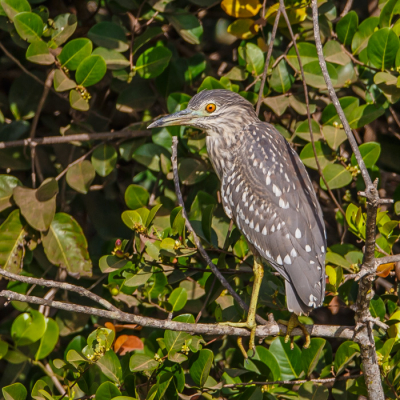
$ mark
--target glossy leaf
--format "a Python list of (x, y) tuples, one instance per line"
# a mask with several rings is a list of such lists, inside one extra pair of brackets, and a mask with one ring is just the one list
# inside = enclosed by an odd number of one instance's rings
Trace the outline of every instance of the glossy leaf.
[[(316, 154), (321, 168), (324, 168), (334, 160), (332, 156), (332, 150), (326, 145), (319, 141), (315, 142)], [(312, 143), (308, 143), (303, 149), (300, 154), (301, 159), (305, 165), (313, 169), (317, 169), (314, 152), (313, 150)]]
[(5, 400), (25, 400), (27, 396), (27, 391), (25, 387), (25, 386), (18, 382), (2, 388), (2, 392)]
[[(330, 189), (336, 189), (347, 186), (352, 180), (352, 176), (350, 172), (346, 168), (339, 164), (327, 164), (323, 170), (323, 174), (325, 178)], [(321, 177), (320, 179), (320, 186), (325, 190), (327, 190), (326, 186)]]
[(70, 41), (64, 46), (58, 58), (62, 66), (67, 68), (72, 71), (76, 70), (81, 62), (86, 58), (92, 53), (92, 43), (89, 39), (85, 38), (78, 38)]
[[(185, 341), (189, 340), (190, 336), (187, 332), (180, 332), (165, 330), (164, 337), (165, 345), (168, 351), (180, 351)], [(190, 314), (183, 314), (179, 316), (172, 319), (174, 321), (189, 323), (194, 323), (194, 317)]]
[(373, 33), (369, 40), (367, 48), (368, 58), (371, 64), (375, 67), (382, 70), (387, 69), (393, 66), (395, 60), (396, 54), (400, 46), (400, 42), (398, 36), (389, 28), (383, 28)]
[(351, 11), (342, 18), (340, 20), (337, 24), (336, 28), (336, 32), (340, 41), (346, 46), (351, 44), (355, 33), (356, 33), (358, 26), (358, 15), (355, 11)]
[(104, 59), (108, 69), (113, 70), (120, 70), (125, 68), (129, 66), (130, 65), (129, 60), (120, 53), (114, 50), (105, 48), (103, 47), (98, 47), (93, 51), (93, 55), (99, 55)]
[(49, 318), (45, 318), (45, 331), (43, 336), (41, 337), (39, 346), (34, 359), (38, 360), (42, 359), (48, 356), (54, 349), (58, 341), (59, 335), (59, 329), (57, 323), (53, 319)]
[(186, 305), (187, 299), (187, 292), (184, 288), (180, 287), (173, 290), (169, 297), (168, 302), (170, 304), (172, 312), (179, 311)]
[(84, 194), (88, 193), (90, 186), (93, 181), (95, 177), (95, 170), (91, 162), (87, 160), (84, 160), (68, 169), (66, 176), (66, 180), (69, 186), (78, 192)]
[(54, 218), (47, 232), (42, 233), (42, 241), (45, 253), (49, 260), (53, 264), (67, 269), (70, 275), (78, 277), (81, 276), (91, 276), (92, 272), (92, 265), (87, 248), (87, 242), (81, 228), (75, 219), (70, 215), (63, 213), (57, 213)]
[(106, 62), (104, 60), (100, 55), (91, 55), (87, 57), (78, 65), (75, 76), (76, 82), (80, 85), (87, 87), (91, 86), (99, 82), (104, 76), (106, 72), (107, 68)]
[(184, 10), (176, 10), (175, 13), (168, 16), (168, 20), (182, 38), (187, 42), (191, 44), (199, 44), (203, 33), (203, 28), (200, 22), (196, 16), (192, 14), (188, 13)]
[(344, 369), (349, 362), (359, 353), (360, 349), (358, 344), (350, 341), (346, 341), (341, 344), (336, 352), (334, 364), (336, 374), (339, 375)]
[(14, 21), (15, 27), (17, 31), (21, 38), (31, 43), (39, 40), (43, 33), (43, 23), (41, 18), (37, 14), (30, 12), (22, 12), (14, 16)]
[(154, 358), (147, 355), (141, 354), (135, 354), (130, 358), (129, 367), (132, 372), (133, 372), (153, 370), (157, 368), (159, 364)]
[(46, 328), (46, 324), (44, 316), (36, 310), (32, 310), (28, 313), (20, 314), (14, 321), (11, 328), (11, 335), (17, 347), (18, 346), (22, 346), (34, 343), (41, 339), (45, 332)]
[[(381, 151), (381, 147), (379, 143), (373, 142), (369, 142), (361, 145), (359, 148), (361, 154), (365, 164), (367, 168), (371, 168), (378, 161)], [(357, 162), (355, 157), (353, 153), (351, 160), (352, 165), (357, 165)]]
[(255, 75), (261, 74), (263, 70), (264, 66), (264, 55), (262, 51), (259, 47), (252, 43), (248, 43), (244, 46), (240, 46), (238, 50), (240, 56), (244, 59), (246, 63), (246, 67), (247, 71)]
[(105, 352), (104, 356), (100, 358), (96, 364), (101, 370), (104, 375), (112, 381), (120, 385), (122, 378), (122, 368), (119, 359), (113, 350), (109, 349), (109, 350)]
[(29, 12), (31, 11), (31, 7), (28, 1), (26, 0), (0, 0), (0, 4), (3, 9), (5, 13), (11, 21), (14, 21), (14, 17), (18, 14), (22, 12)]
[(84, 99), (80, 91), (75, 90), (71, 90), (70, 92), (69, 99), (70, 104), (73, 109), (75, 109), (79, 111), (88, 111), (89, 109), (89, 104), (88, 100)]
[(88, 37), (97, 45), (108, 49), (112, 49), (119, 52), (125, 52), (129, 47), (123, 28), (117, 24), (113, 22), (103, 21), (98, 23), (91, 28), (88, 33)]
[(141, 77), (146, 79), (155, 78), (163, 72), (167, 66), (172, 56), (172, 54), (168, 48), (161, 46), (159, 47), (154, 47), (147, 50), (139, 56), (136, 64), (135, 71), (137, 71)]
[(347, 136), (344, 130), (333, 126), (327, 125), (322, 127), (322, 131), (324, 138), (325, 136), (326, 141), (331, 148), (333, 150), (337, 150), (340, 145), (347, 140)]
[(374, 32), (377, 27), (379, 23), (379, 17), (369, 17), (360, 24), (358, 30), (355, 34), (352, 41), (352, 46), (351, 44), (353, 54), (359, 54), (363, 49), (367, 47), (369, 39)]
[(134, 210), (146, 206), (149, 200), (150, 195), (149, 195), (148, 191), (141, 186), (137, 185), (129, 185), (125, 192), (125, 202), (130, 209)]
[(327, 400), (329, 395), (329, 392), (327, 388), (323, 385), (319, 385), (315, 383), (311, 382), (307, 382), (303, 384), (302, 384), (299, 390), (299, 399), (302, 400)]
[(77, 26), (77, 18), (75, 14), (66, 13), (58, 15), (54, 18), (53, 29), (51, 36), (51, 40), (50, 44), (55, 48), (66, 42), (69, 37), (74, 33)]
[(372, 122), (378, 118), (385, 113), (384, 108), (370, 104), (364, 105), (358, 107), (353, 110), (348, 118), (349, 123), (351, 128), (356, 129), (364, 126)]
[(204, 386), (210, 372), (211, 367), (213, 362), (214, 355), (212, 351), (208, 349), (204, 349), (196, 353), (196, 358), (192, 363), (189, 370), (191, 378), (192, 378), (196, 385), (200, 386), (200, 387)]
[(322, 352), (326, 342), (326, 340), (321, 338), (312, 338), (310, 345), (307, 349), (303, 347), (302, 354), (302, 358), (301, 356), (303, 368), (306, 374), (306, 376), (310, 376), (314, 370), (322, 354)]
[(93, 153), (91, 159), (92, 164), (95, 170), (100, 176), (104, 177), (108, 175), (112, 172), (116, 165), (118, 156), (116, 151), (114, 147), (110, 145), (104, 144), (96, 149)]
[[(304, 73), (307, 84), (313, 87), (318, 89), (322, 89), (326, 88), (326, 84), (318, 61), (314, 61), (309, 63), (304, 66)], [(338, 77), (337, 71), (331, 63), (327, 63), (327, 69), (333, 85), (336, 85)]]
[[(318, 56), (316, 48), (314, 44), (307, 42), (298, 42), (298, 48), (299, 52), (301, 61), (303, 66), (309, 63), (314, 61), (318, 61)], [(287, 55), (287, 59), (290, 64), (295, 70), (299, 71), (300, 68), (296, 52), (294, 47), (291, 47)]]
[(95, 395), (97, 400), (110, 400), (117, 396), (120, 396), (121, 394), (120, 390), (116, 387), (116, 385), (110, 382), (103, 382), (98, 388), (96, 391), (96, 395)]
[(285, 60), (281, 60), (277, 66), (274, 69), (270, 78), (269, 83), (274, 90), (279, 93), (286, 93), (291, 87), (294, 81), (294, 77), (289, 68)]
[(278, 361), (281, 372), (281, 378), (284, 380), (289, 380), (294, 379), (298, 377), (302, 371), (302, 366), (301, 351), (295, 343), (293, 351), (290, 348), (290, 343), (285, 343), (283, 337), (278, 337), (272, 341), (269, 349)]
[(14, 188), (18, 186), (22, 186), (22, 184), (19, 179), (13, 176), (9, 175), (0, 175), (0, 212), (12, 206), (11, 197), (12, 197)]
[(49, 49), (45, 42), (41, 40), (36, 40), (31, 43), (28, 48), (26, 54), (26, 59), (34, 63), (45, 65), (49, 65), (53, 64), (55, 60), (54, 56), (50, 53)]

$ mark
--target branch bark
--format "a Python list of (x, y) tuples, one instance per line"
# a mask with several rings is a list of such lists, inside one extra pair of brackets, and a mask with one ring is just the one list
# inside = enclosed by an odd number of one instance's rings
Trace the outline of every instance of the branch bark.
[(318, 5), (317, 0), (311, 0), (312, 8), (314, 35), (320, 67), (328, 89), (329, 94), (338, 114), (361, 171), (362, 176), (366, 185), (365, 195), (367, 199), (367, 220), (365, 249), (363, 263), (361, 271), (366, 270), (367, 274), (360, 280), (359, 290), (356, 305), (356, 320), (358, 325), (361, 326), (360, 332), (367, 333), (370, 337), (370, 343), (360, 344), (361, 355), (364, 368), (365, 377), (365, 381), (370, 399), (379, 400), (384, 400), (384, 396), (375, 346), (372, 334), (373, 322), (370, 321), (372, 317), (369, 310), (369, 305), (370, 301), (373, 296), (372, 285), (374, 278), (370, 273), (375, 271), (375, 260), (374, 256), (376, 235), (376, 216), (378, 207), (381, 202), (379, 196), (377, 188), (377, 181), (373, 183), (372, 182), (349, 124), (345, 116), (334, 89), (329, 75), (324, 57), (320, 35), (318, 19)]
[[(217, 336), (222, 335), (239, 336), (241, 337), (250, 336), (250, 331), (243, 328), (238, 328), (217, 324), (195, 324), (185, 323), (169, 320), (159, 320), (154, 318), (139, 316), (134, 314), (126, 313), (120, 310), (114, 311), (104, 310), (75, 304), (43, 299), (38, 297), (25, 295), (8, 290), (4, 290), (0, 292), (0, 297), (6, 298), (10, 301), (18, 301), (47, 306), (71, 312), (76, 312), (93, 315), (112, 320), (116, 320), (153, 328), (187, 332), (192, 335), (199, 334)], [(311, 336), (337, 338), (349, 340), (353, 340), (356, 333), (356, 326), (310, 325), (306, 325), (307, 330)], [(268, 325), (258, 325), (256, 336), (263, 338), (269, 336), (286, 335), (286, 326), (278, 323), (269, 323)], [(357, 337), (357, 343), (369, 343), (369, 337), (361, 332)], [(304, 336), (302, 329), (296, 328), (292, 331), (291, 336)]]
[(41, 145), (49, 145), (69, 143), (77, 141), (106, 140), (117, 138), (126, 137), (133, 138), (142, 137), (146, 137), (151, 136), (151, 132), (138, 130), (139, 131), (124, 130), (120, 131), (111, 132), (91, 133), (87, 133), (70, 135), (62, 136), (53, 136), (40, 138), (36, 138), (32, 139), (30, 138), (19, 140), (4, 142), (0, 142), (0, 149), (22, 146)]

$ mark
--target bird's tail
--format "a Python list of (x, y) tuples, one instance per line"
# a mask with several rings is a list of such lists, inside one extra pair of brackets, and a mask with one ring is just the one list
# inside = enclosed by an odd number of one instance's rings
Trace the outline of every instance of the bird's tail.
[(312, 311), (313, 307), (310, 307), (305, 304), (300, 298), (295, 291), (291, 283), (286, 280), (285, 281), (286, 293), (287, 303), (287, 307), (290, 312), (294, 312), (297, 315), (307, 315)]

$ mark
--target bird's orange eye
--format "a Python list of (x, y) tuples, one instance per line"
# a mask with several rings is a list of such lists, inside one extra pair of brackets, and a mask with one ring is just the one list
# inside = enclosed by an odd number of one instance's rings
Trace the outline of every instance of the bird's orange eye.
[(212, 103), (211, 103), (207, 105), (205, 109), (206, 109), (207, 112), (211, 113), (215, 111), (216, 107), (216, 105)]

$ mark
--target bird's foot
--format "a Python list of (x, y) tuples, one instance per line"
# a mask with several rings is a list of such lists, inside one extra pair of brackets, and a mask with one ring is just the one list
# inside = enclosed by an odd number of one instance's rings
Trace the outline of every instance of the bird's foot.
[[(253, 352), (253, 357), (255, 353), (255, 337), (257, 325), (255, 322), (245, 321), (247, 322), (224, 322), (220, 323), (220, 325), (229, 326), (239, 328), (246, 328), (250, 330), (250, 336), (249, 347)], [(242, 343), (242, 339), (240, 336), (237, 340), (237, 342), (238, 346), (242, 353), (245, 359), (247, 359), (248, 355)]]
[(286, 326), (287, 326), (287, 328), (285, 338), (285, 343), (287, 343), (290, 339), (291, 343), (291, 348), (293, 351), (294, 345), (294, 336), (291, 337), (291, 333), (293, 329), (297, 327), (301, 329), (303, 331), (305, 338), (305, 343), (303, 347), (306, 349), (310, 346), (311, 337), (305, 326), (298, 320), (298, 316), (297, 315), (293, 313), (288, 321), (279, 320), (278, 323), (280, 323)]

